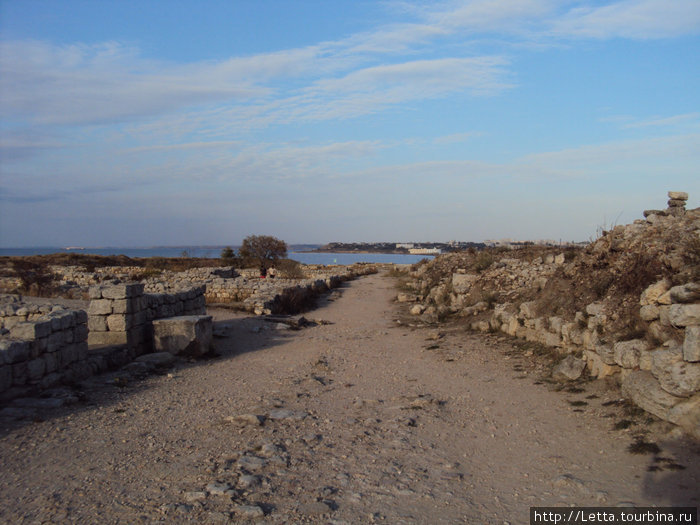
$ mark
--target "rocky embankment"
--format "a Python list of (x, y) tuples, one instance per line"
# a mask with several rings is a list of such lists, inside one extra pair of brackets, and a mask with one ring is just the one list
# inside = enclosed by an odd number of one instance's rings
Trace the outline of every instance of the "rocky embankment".
[(586, 373), (595, 378), (612, 377), (620, 384), (624, 395), (646, 411), (680, 426), (690, 434), (700, 438), (700, 209), (686, 210), (687, 193), (669, 192), (668, 208), (664, 210), (646, 210), (643, 218), (628, 225), (616, 226), (582, 249), (568, 248), (564, 250), (531, 248), (518, 250), (476, 251), (445, 255), (413, 268), (398, 298), (400, 302), (413, 302), (410, 312), (428, 322), (439, 322), (448, 318), (461, 317), (473, 331), (498, 331), (555, 349), (563, 359), (553, 370), (554, 377), (561, 380), (575, 379)]

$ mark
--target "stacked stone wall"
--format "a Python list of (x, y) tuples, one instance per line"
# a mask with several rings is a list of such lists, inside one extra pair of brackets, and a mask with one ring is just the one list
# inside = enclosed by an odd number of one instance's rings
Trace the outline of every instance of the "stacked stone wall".
[(183, 315), (201, 315), (206, 313), (205, 286), (195, 286), (173, 290), (168, 293), (144, 294), (144, 283), (125, 283), (124, 284), (100, 285), (89, 288), (89, 294), (91, 299), (88, 310), (89, 344), (94, 345), (127, 345), (132, 358), (150, 351), (152, 344), (152, 320)]
[[(39, 315), (24, 313), (35, 309), (31, 306), (18, 304), (16, 310), (4, 308), (2, 318), (4, 326), (8, 327), (0, 340), (0, 397), (4, 398), (15, 397), (41, 389), (52, 387), (61, 382), (86, 377), (92, 373), (88, 361), (88, 343), (87, 313), (81, 310), (69, 310), (54, 307), (50, 312)], [(18, 315), (9, 315), (11, 310)], [(21, 320), (26, 317), (32, 320)]]

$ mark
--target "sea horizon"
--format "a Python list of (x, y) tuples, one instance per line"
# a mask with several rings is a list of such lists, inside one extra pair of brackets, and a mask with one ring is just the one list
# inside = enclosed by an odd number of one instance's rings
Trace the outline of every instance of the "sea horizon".
[[(117, 256), (122, 255), (133, 258), (164, 257), (220, 258), (221, 250), (227, 247), (238, 248), (238, 245), (181, 245), (179, 246), (122, 247), (34, 247), (0, 248), (0, 256), (24, 256), (74, 253), (88, 255)], [(304, 264), (333, 265), (349, 265), (357, 263), (413, 264), (423, 259), (433, 257), (425, 255), (366, 252), (321, 252), (309, 251), (319, 248), (323, 244), (289, 244), (288, 258)]]

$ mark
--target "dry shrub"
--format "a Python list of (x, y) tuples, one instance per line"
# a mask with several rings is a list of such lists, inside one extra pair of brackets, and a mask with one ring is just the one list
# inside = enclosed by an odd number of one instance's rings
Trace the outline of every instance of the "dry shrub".
[(20, 258), (12, 262), (12, 272), (20, 281), (20, 292), (38, 296), (46, 295), (52, 292), (55, 286), (54, 281), (55, 277), (46, 264), (42, 264), (37, 262)]
[(289, 259), (281, 259), (276, 262), (274, 266), (279, 271), (279, 277), (285, 279), (302, 279), (306, 278), (302, 264), (297, 261)]
[(629, 294), (640, 294), (645, 288), (659, 280), (664, 275), (664, 267), (657, 257), (652, 254), (647, 254), (643, 252), (638, 252), (630, 254), (630, 260), (624, 265), (624, 269), (621, 274), (615, 281), (615, 285), (618, 293)]
[(474, 268), (477, 273), (480, 273), (489, 268), (494, 262), (494, 256), (490, 253), (486, 251), (481, 251), (476, 257), (474, 263)]

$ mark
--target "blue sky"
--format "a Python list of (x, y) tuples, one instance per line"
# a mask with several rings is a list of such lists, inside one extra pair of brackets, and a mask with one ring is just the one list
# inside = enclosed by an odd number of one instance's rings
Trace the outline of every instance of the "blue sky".
[(699, 0), (549, 0), (343, 1), (318, 0), (142, 1), (0, 0), (0, 246), (134, 246), (238, 243), (249, 234), (271, 234), (292, 243), (343, 241), (477, 241), (492, 238), (588, 240), (602, 227), (634, 221), (647, 208), (665, 208), (667, 190), (689, 192), (689, 207), (700, 207), (700, 6)]

